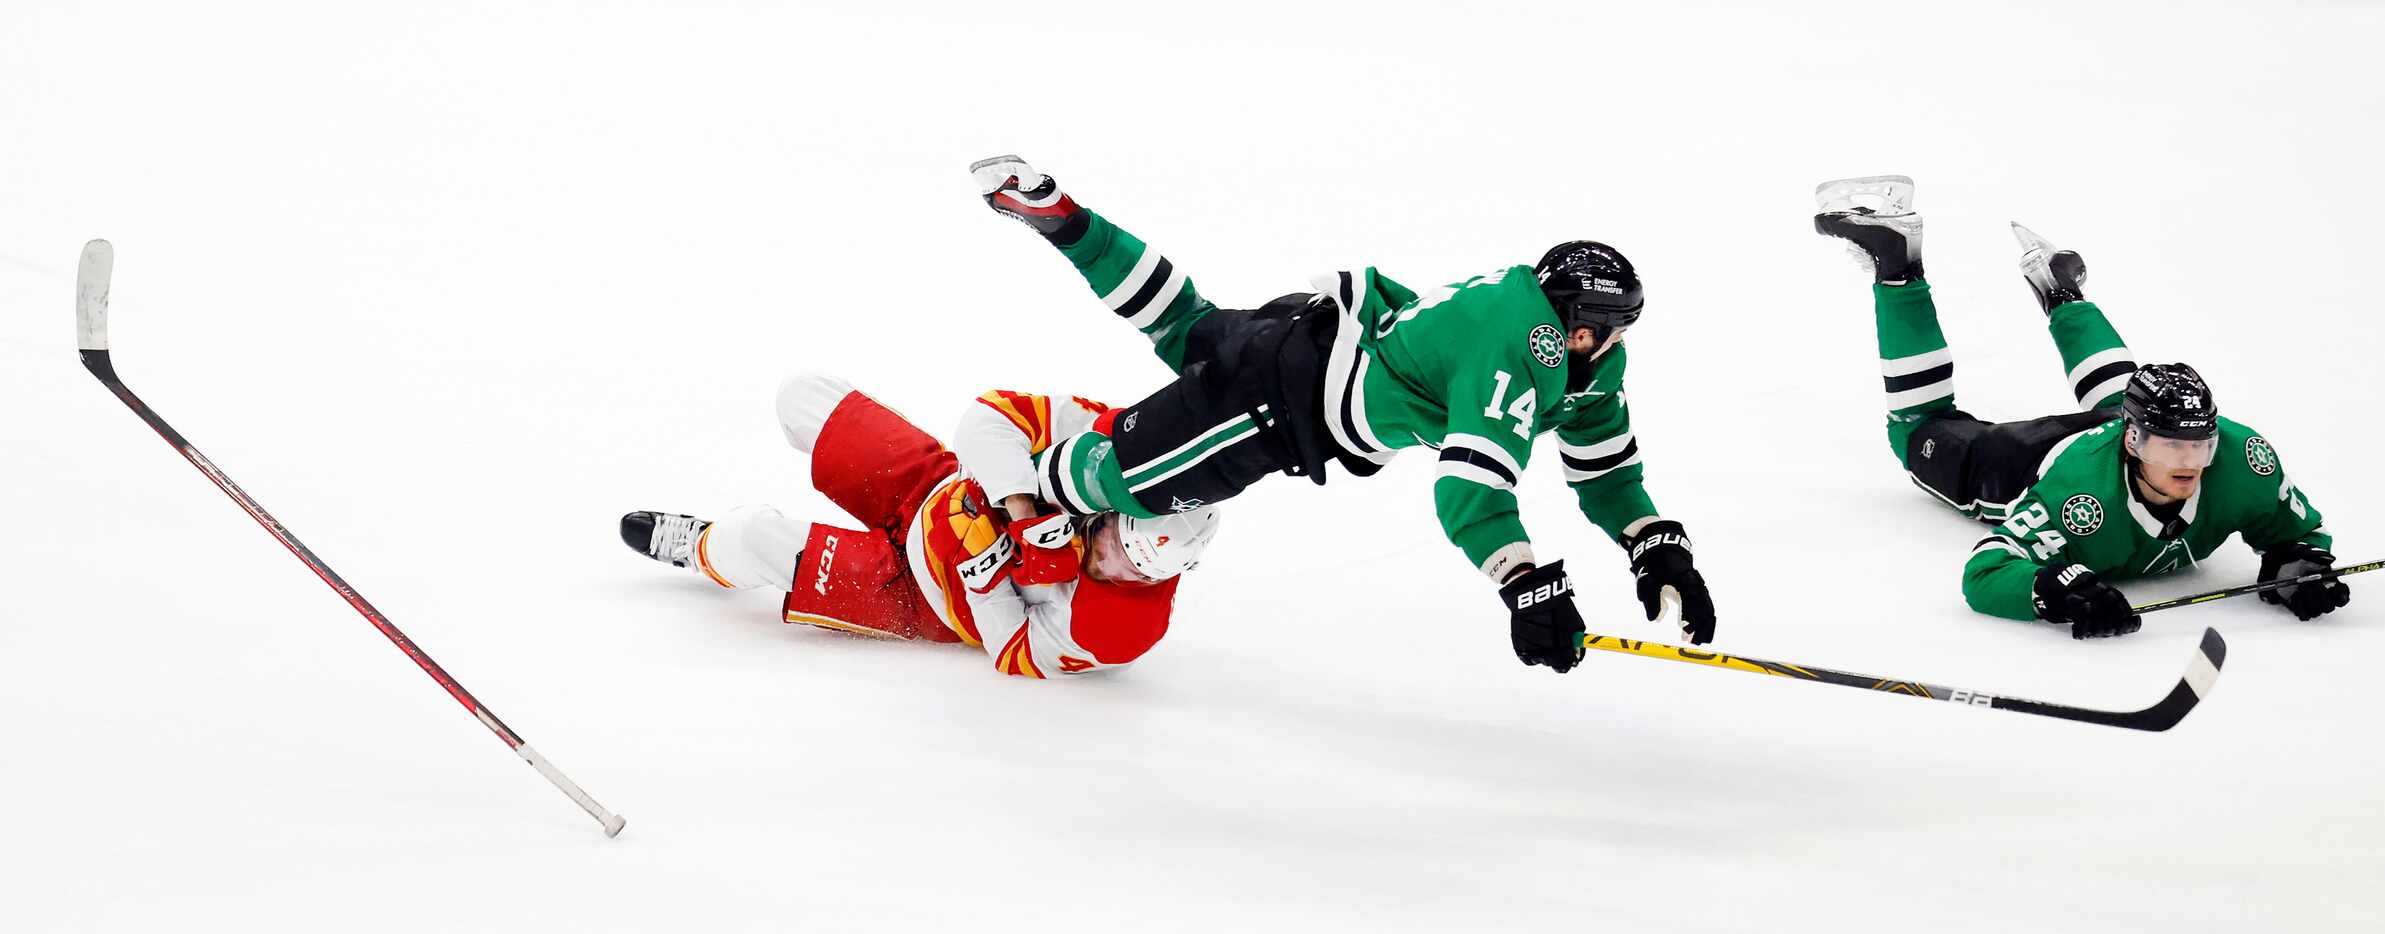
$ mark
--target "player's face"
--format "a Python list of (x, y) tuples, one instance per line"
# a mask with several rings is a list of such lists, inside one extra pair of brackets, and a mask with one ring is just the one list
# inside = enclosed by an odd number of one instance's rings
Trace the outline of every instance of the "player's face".
[(2217, 438), (2187, 440), (2168, 438), (2132, 429), (2129, 436), (2130, 447), (2141, 463), (2140, 475), (2144, 482), (2156, 492), (2170, 499), (2183, 499), (2194, 496), (2204, 469), (2211, 463), (2217, 447)]
[(1568, 337), (1567, 344), (1569, 351), (1580, 354), (1587, 354), (1594, 360), (1621, 342), (1627, 328), (1613, 328), (1604, 342), (1598, 340), (1594, 331), (1586, 327), (1574, 329)]
[(1143, 575), (1127, 556), (1119, 537), (1119, 527), (1115, 521), (1099, 521), (1088, 538), (1082, 566), (1087, 575), (1098, 581), (1124, 586), (1150, 586), (1158, 582)]

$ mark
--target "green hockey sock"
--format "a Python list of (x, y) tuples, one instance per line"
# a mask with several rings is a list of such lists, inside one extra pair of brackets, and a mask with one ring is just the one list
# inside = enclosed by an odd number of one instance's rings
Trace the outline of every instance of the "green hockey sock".
[(1900, 285), (1874, 284), (1877, 338), (1884, 382), (1888, 439), (1900, 463), (1904, 460), (1906, 441), (1915, 426), (1931, 415), (1955, 409), (1954, 368), (1949, 348), (1938, 323), (1926, 280), (1916, 279)]
[(1171, 369), (1181, 373), (1186, 341), (1193, 324), (1217, 308), (1201, 296), (1186, 274), (1157, 251), (1089, 209), (1082, 214), (1088, 223), (1081, 238), (1060, 248), (1107, 307), (1150, 339), (1155, 351)]
[(2136, 367), (2132, 354), (2098, 307), (2093, 302), (2077, 301), (2059, 305), (2048, 315), (2048, 326), (2062, 359), (2069, 386), (2082, 410), (2117, 404), (2129, 377)]

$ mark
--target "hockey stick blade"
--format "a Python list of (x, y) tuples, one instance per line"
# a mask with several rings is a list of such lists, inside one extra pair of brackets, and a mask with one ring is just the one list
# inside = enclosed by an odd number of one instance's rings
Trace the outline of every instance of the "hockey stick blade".
[(2385, 559), (2349, 566), (2318, 571), (2296, 577), (2265, 581), (2164, 600), (2132, 607), (2132, 613), (2142, 614), (2211, 602), (2217, 600), (2304, 584), (2324, 581), (2385, 568)]
[(112, 245), (104, 239), (92, 239), (85, 244), (78, 267), (76, 302), (78, 350), (86, 352), (108, 350), (107, 315), (114, 257)]
[(2168, 694), (2153, 705), (2134, 711), (2113, 711), (2044, 702), (1918, 682), (1887, 679), (1814, 666), (1796, 665), (1660, 643), (1644, 642), (1586, 633), (1582, 637), (1582, 647), (1814, 682), (1818, 682), (2047, 717), (2153, 732), (2166, 731), (2177, 724), (2213, 690), (2226, 655), (2226, 644), (2216, 629), (2207, 628), (2188, 668)]
[(113, 368), (106, 329), (114, 256), (109, 242), (95, 239), (85, 245), (79, 266), (76, 298), (78, 348), (83, 365), (113, 394), (331, 588), (526, 762), (600, 823), (608, 837), (617, 836), (625, 824), (622, 818), (599, 804), (490, 711), (352, 587), (125, 385)]

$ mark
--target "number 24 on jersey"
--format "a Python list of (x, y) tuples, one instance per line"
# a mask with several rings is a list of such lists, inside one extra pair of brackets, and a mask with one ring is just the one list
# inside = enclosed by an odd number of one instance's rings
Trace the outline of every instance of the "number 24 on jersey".
[(2049, 512), (2042, 503), (2033, 502), (2014, 514), (2004, 523), (2004, 527), (2016, 537), (2027, 543), (2034, 537), (2032, 548), (2040, 562), (2048, 561), (2068, 543), (2059, 532), (2044, 527), (2051, 519)]

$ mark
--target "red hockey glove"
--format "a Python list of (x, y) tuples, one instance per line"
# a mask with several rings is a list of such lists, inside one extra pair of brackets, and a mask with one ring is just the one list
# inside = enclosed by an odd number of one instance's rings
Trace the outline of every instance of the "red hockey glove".
[(1060, 583), (1076, 579), (1079, 571), (1078, 556), (1073, 546), (1074, 528), (1071, 519), (1064, 513), (1056, 512), (1027, 519), (1011, 521), (1006, 532), (1017, 545), (1017, 560), (1011, 579), (1020, 586)]
[(956, 571), (963, 584), (972, 592), (980, 594), (989, 593), (996, 585), (1015, 574), (1017, 547), (1012, 538), (1006, 535), (992, 539), (987, 547), (956, 564)]

